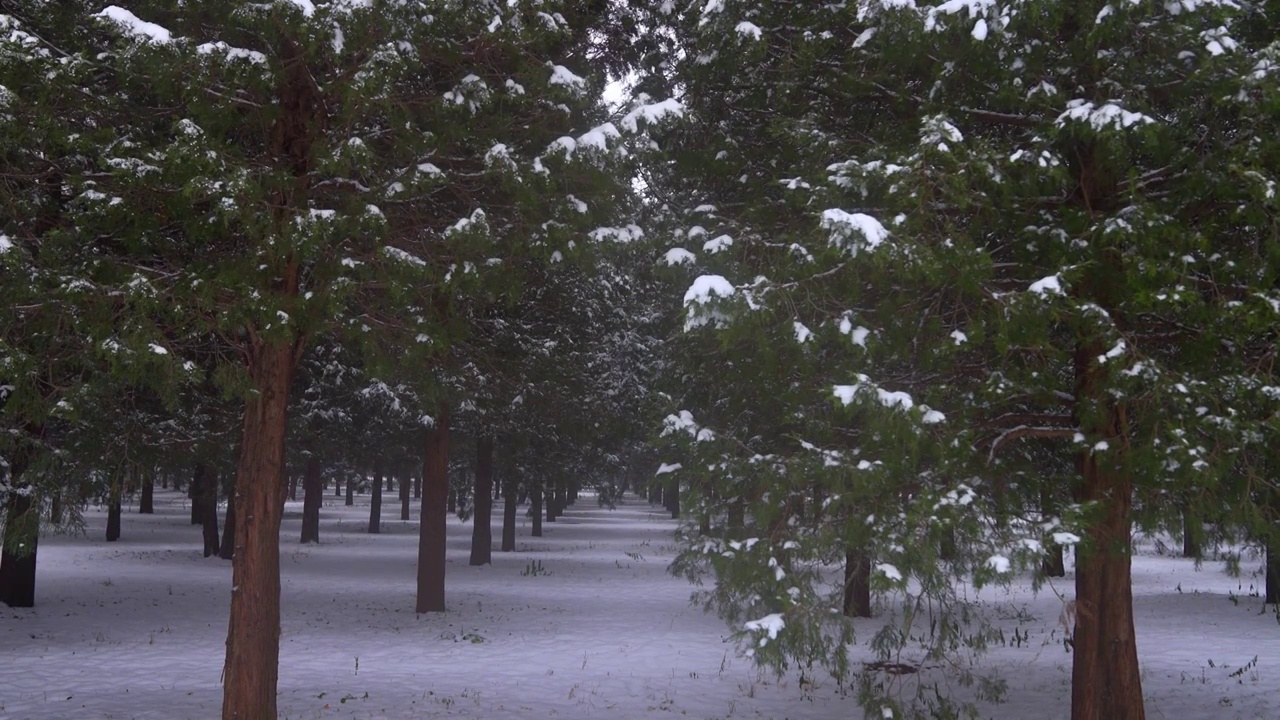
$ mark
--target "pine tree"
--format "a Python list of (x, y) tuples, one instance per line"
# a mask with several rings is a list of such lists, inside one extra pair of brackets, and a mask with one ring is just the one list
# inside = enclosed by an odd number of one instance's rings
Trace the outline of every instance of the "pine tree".
[[(673, 162), (654, 174), (655, 195), (671, 206), (680, 242), (662, 260), (700, 272), (684, 296), (686, 335), (665, 434), (682, 439), (668, 462), (684, 477), (703, 513), (722, 518), (705, 538), (690, 531), (683, 569), (716, 569), (722, 582), (707, 598), (756, 640), (755, 655), (768, 662), (828, 660), (841, 675), (849, 627), (828, 613), (870, 564), (872, 589), (904, 588), (908, 578), (932, 599), (949, 597), (953, 573), (984, 582), (1040, 561), (1043, 548), (1077, 543), (1077, 622), (1073, 661), (1073, 718), (1142, 718), (1128, 561), (1130, 526), (1175, 527), (1181, 498), (1203, 507), (1248, 507), (1236, 478), (1266, 437), (1272, 381), (1264, 364), (1275, 312), (1274, 151), (1256, 132), (1275, 106), (1274, 48), (1245, 40), (1250, 8), (1232, 3), (1045, 3), (710, 3), (673, 16), (668, 25), (682, 54), (676, 68), (690, 122), (666, 138)], [(927, 658), (962, 636), (952, 613), (936, 624)], [(854, 571), (840, 588), (806, 568), (842, 560)], [(900, 704), (864, 681), (861, 699), (870, 711)], [(892, 630), (872, 640), (881, 653), (894, 649)]]

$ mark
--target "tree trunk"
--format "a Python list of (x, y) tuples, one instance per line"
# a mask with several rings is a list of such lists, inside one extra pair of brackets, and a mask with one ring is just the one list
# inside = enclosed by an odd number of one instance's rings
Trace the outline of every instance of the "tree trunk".
[(113, 542), (118, 541), (121, 535), (121, 526), (122, 504), (121, 492), (117, 489), (112, 489), (109, 499), (107, 520), (105, 536), (107, 542)]
[(1097, 513), (1086, 529), (1087, 547), (1077, 547), (1076, 568), (1075, 630), (1073, 636), (1072, 720), (1145, 720), (1136, 644), (1132, 598), (1130, 550), (1132, 479), (1123, 462), (1129, 450), (1127, 408), (1102, 390), (1103, 372), (1094, 360), (1106, 350), (1099, 341), (1080, 343), (1075, 354), (1077, 420), (1090, 438), (1105, 439), (1111, 448), (1104, 456), (1087, 449), (1079, 455), (1080, 480), (1076, 490), (1076, 502), (1098, 504)]
[(680, 515), (680, 504), (679, 481), (674, 474), (672, 475), (666, 490), (663, 495), (667, 501), (666, 507), (670, 511), (672, 519), (678, 519)]
[(543, 519), (542, 515), (543, 509), (543, 489), (541, 481), (535, 483), (531, 491), (532, 517), (532, 529), (531, 533), (533, 537), (543, 537), (543, 532), (542, 523)]
[(217, 511), (218, 483), (216, 474), (207, 470), (201, 482), (199, 493), (199, 501), (204, 549), (204, 558), (219, 555), (220, 549), (219, 533)]
[(57, 491), (52, 497), (50, 501), (50, 522), (56, 526), (61, 524), (63, 520), (63, 504), (61, 491)]
[(153, 470), (149, 469), (144, 472), (139, 504), (139, 514), (154, 514), (154, 495), (155, 479)]
[(471, 550), (469, 564), (473, 566), (491, 564), (492, 544), (491, 519), (493, 492), (493, 455), (494, 443), (491, 437), (479, 436), (476, 441), (477, 451), (476, 470), (474, 480), (474, 493), (475, 501)]
[(346, 487), (345, 502), (345, 506), (349, 507), (354, 506), (354, 497), (355, 485), (354, 478), (348, 478)]
[(729, 503), (727, 511), (727, 536), (731, 539), (741, 540), (745, 534), (745, 503), (740, 499), (735, 499)]
[(1203, 531), (1197, 515), (1189, 508), (1184, 506), (1182, 513), (1182, 528), (1183, 544), (1182, 557), (1187, 558), (1195, 558), (1201, 556), (1200, 535)]
[(862, 552), (854, 548), (847, 548), (846, 553), (844, 575), (843, 614), (848, 617), (857, 617), (868, 618), (872, 615), (870, 588), (870, 562), (868, 557)]
[(334, 497), (342, 497), (342, 485), (341, 481), (336, 474), (333, 480), (334, 486)]
[(203, 515), (200, 506), (203, 497), (202, 490), (206, 469), (203, 462), (197, 461), (194, 467), (191, 481), (188, 486), (188, 496), (191, 511), (190, 520), (192, 525), (203, 525)]
[(380, 534), (380, 522), (383, 488), (382, 466), (380, 460), (375, 460), (373, 472), (373, 480), (370, 510), (370, 517), (368, 529), (369, 534)]
[(399, 495), (401, 506), (400, 519), (408, 522), (411, 518), (410, 512), (411, 494), (411, 480), (407, 471), (402, 471), (399, 478)]
[(447, 498), (449, 490), (448, 472), (449, 419), (447, 411), (442, 407), (434, 425), (426, 430), (424, 443), (423, 496), (421, 504), (417, 575), (416, 613), (441, 612), (445, 611), (445, 591)]
[[(319, 523), (323, 489), (320, 464), (318, 458), (313, 455), (308, 458), (305, 468), (303, 481), (304, 491), (304, 503), (300, 543), (319, 543)], [(335, 477), (335, 485), (339, 481)]]
[(234, 488), (230, 488), (228, 494), (227, 505), (221, 542), (218, 555), (221, 559), (228, 560), (234, 559), (235, 530), (236, 522), (236, 505)]
[(280, 588), (279, 533), (282, 514), (279, 502), (280, 486), (283, 481), (289, 388), (293, 369), (294, 348), (291, 344), (281, 343), (257, 347), (249, 369), (253, 390), (246, 395), (241, 444), (234, 487), (238, 519), (235, 527), (231, 606), (223, 676), (224, 686), (222, 720), (274, 720), (277, 716), (276, 696), (280, 629)]
[(1268, 536), (1265, 547), (1265, 561), (1266, 565), (1265, 574), (1265, 604), (1280, 604), (1280, 547), (1275, 539), (1273, 530), (1272, 534)]
[(501, 546), (501, 551), (506, 552), (515, 551), (516, 540), (517, 502), (516, 503), (517, 485), (514, 477), (504, 479), (502, 483), (504, 502), (503, 524)]
[(1065, 553), (1063, 545), (1053, 542), (1049, 542), (1046, 548), (1046, 552), (1045, 556), (1042, 560), (1041, 567), (1042, 573), (1047, 577), (1065, 577), (1066, 573), (1065, 568)]
[(21, 471), (15, 459), (9, 480), (12, 488), (5, 494), (5, 518), (2, 547), (0, 551), (0, 601), (11, 607), (34, 607), (37, 552), (39, 529), (39, 507), (29, 494), (17, 492), (29, 490), (29, 486), (20, 481)]
[(419, 499), (422, 497), (422, 479), (419, 475), (413, 478), (413, 499)]
[(298, 477), (296, 473), (291, 473), (288, 478), (288, 497), (290, 501), (297, 501)]

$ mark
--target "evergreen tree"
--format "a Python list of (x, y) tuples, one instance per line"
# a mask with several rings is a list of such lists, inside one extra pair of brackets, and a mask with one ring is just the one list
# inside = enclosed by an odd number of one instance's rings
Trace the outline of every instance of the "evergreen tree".
[[(918, 597), (946, 600), (956, 573), (982, 583), (1041, 560), (1044, 548), (1077, 543), (1073, 718), (1141, 718), (1143, 713), (1134, 641), (1128, 555), (1131, 526), (1174, 527), (1184, 498), (1213, 509), (1250, 507), (1234, 479), (1267, 435), (1273, 386), (1265, 363), (1275, 314), (1274, 146), (1258, 131), (1275, 113), (1274, 47), (1245, 41), (1253, 6), (1230, 3), (975, 2), (865, 2), (831, 5), (760, 2), (711, 3), (672, 15), (668, 27), (680, 51), (675, 74), (690, 121), (666, 139), (673, 163), (654, 171), (652, 187), (677, 218), (678, 243), (662, 261), (697, 268), (684, 300), (686, 333), (665, 434), (684, 440), (670, 455), (703, 514), (720, 517), (701, 538), (691, 529), (682, 569), (717, 571), (721, 581), (707, 599), (753, 636), (756, 656), (770, 663), (827, 661), (842, 675), (850, 626), (830, 614), (869, 570), (871, 588), (897, 589), (909, 606), (871, 645), (884, 655), (902, 648)], [(968, 635), (962, 613), (944, 613), (925, 634), (924, 661)], [(865, 674), (861, 699), (868, 710), (908, 710), (911, 698), (887, 698)], [(846, 562), (843, 586), (814, 569)]]

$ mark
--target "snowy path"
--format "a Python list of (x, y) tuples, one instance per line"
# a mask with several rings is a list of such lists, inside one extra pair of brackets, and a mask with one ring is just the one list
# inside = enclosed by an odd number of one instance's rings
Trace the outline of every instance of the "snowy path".
[[(282, 534), (283, 620), (280, 685), (281, 718), (407, 719), (412, 718), (850, 718), (861, 714), (829, 679), (801, 689), (793, 676), (778, 680), (738, 657), (721, 621), (688, 604), (690, 585), (665, 573), (674, 552), (674, 521), (634, 498), (610, 512), (585, 497), (540, 538), (531, 538), (522, 511), (517, 552), (496, 553), (491, 567), (467, 566), (470, 525), (449, 521), (448, 614), (418, 616), (413, 612), (417, 522), (387, 521), (380, 536), (366, 535), (367, 506), (324, 508), (320, 546), (299, 546), (300, 503), (289, 503)], [(230, 563), (199, 557), (199, 529), (190, 525), (184, 498), (162, 492), (155, 516), (125, 515), (122, 541), (102, 542), (103, 514), (88, 514), (89, 537), (51, 537), (42, 542), (35, 610), (0, 610), (0, 719), (204, 719), (217, 717), (229, 595)], [(1215, 562), (1196, 572), (1189, 561), (1144, 555), (1134, 561), (1140, 647), (1151, 719), (1280, 718), (1280, 626), (1249, 593), (1250, 578), (1228, 579)], [(1010, 703), (985, 708), (984, 715), (1002, 720), (1066, 717), (1070, 659), (1059, 643), (1059, 599), (1018, 586), (983, 594), (999, 601), (1007, 627), (1030, 635), (1024, 646), (994, 649), (982, 662), (1008, 668)], [(1257, 654), (1257, 666), (1231, 677)], [(383, 512), (399, 517), (393, 501)]]

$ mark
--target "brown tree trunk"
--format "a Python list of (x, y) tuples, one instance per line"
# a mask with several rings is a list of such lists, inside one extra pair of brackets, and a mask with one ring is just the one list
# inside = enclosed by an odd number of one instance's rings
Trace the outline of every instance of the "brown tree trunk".
[(121, 534), (122, 494), (123, 490), (118, 484), (119, 480), (113, 482), (113, 486), (109, 493), (108, 512), (105, 536), (106, 542), (114, 542), (120, 539)]
[(848, 617), (858, 617), (869, 618), (872, 614), (870, 588), (870, 560), (864, 553), (854, 548), (847, 548), (846, 553), (844, 573), (843, 614)]
[(1182, 513), (1182, 528), (1183, 544), (1182, 557), (1187, 558), (1195, 558), (1200, 556), (1201, 552), (1199, 537), (1203, 530), (1200, 525), (1198, 516), (1189, 508), (1184, 506)]
[(501, 552), (511, 552), (515, 550), (516, 544), (517, 497), (517, 483), (513, 477), (508, 477), (502, 483), (504, 504)]
[(411, 482), (409, 474), (407, 470), (402, 470), (399, 479), (399, 497), (401, 504), (400, 520), (408, 522), (411, 518), (410, 512), (411, 494)]
[(354, 499), (355, 483), (353, 477), (349, 477), (347, 481), (345, 499), (345, 506), (349, 507), (354, 506)]
[(422, 495), (422, 479), (419, 475), (413, 478), (413, 499), (420, 499)]
[(1102, 390), (1103, 372), (1094, 360), (1106, 350), (1098, 341), (1079, 345), (1075, 357), (1077, 420), (1090, 438), (1105, 439), (1111, 447), (1104, 456), (1087, 449), (1079, 456), (1080, 479), (1076, 491), (1076, 502), (1096, 504), (1095, 514), (1086, 529), (1087, 545), (1077, 548), (1076, 565), (1075, 629), (1073, 636), (1072, 720), (1145, 720), (1133, 614), (1130, 555), (1132, 479), (1123, 462), (1129, 450), (1127, 408)]
[(297, 501), (298, 477), (296, 473), (290, 473), (288, 479), (288, 497), (290, 501)]
[(150, 468), (144, 471), (140, 497), (139, 502), (139, 514), (154, 514), (154, 489), (155, 483), (154, 470)]
[(244, 418), (235, 485), (237, 520), (235, 531), (231, 606), (224, 669), (223, 720), (274, 720), (277, 716), (276, 696), (280, 629), (280, 589), (279, 534), (282, 513), (279, 502), (280, 486), (283, 481), (288, 401), (295, 352), (291, 344), (280, 343), (258, 347), (249, 367), (253, 390), (246, 395)]
[[(305, 468), (303, 481), (304, 491), (304, 503), (300, 543), (319, 543), (319, 523), (323, 489), (320, 462), (314, 454), (308, 458)], [(335, 484), (338, 482), (335, 477)]]
[(199, 494), (200, 500), (200, 511), (204, 549), (204, 558), (218, 555), (220, 551), (219, 533), (217, 511), (218, 487), (218, 479), (215, 472), (206, 470), (201, 482)]
[(373, 472), (373, 482), (371, 494), (370, 517), (368, 529), (368, 533), (373, 534), (380, 534), (380, 523), (383, 489), (383, 481), (381, 460), (375, 460)]
[(475, 505), (473, 516), (473, 530), (469, 565), (476, 566), (490, 564), (492, 560), (492, 542), (491, 519), (493, 496), (493, 455), (494, 443), (491, 437), (479, 436), (476, 441), (477, 455), (474, 488)]
[(1273, 539), (1268, 539), (1265, 549), (1265, 561), (1266, 565), (1265, 578), (1265, 604), (1280, 604), (1280, 548)]
[(543, 487), (541, 481), (535, 483), (531, 491), (532, 523), (532, 529), (531, 533), (533, 537), (543, 537), (542, 517), (543, 507)]
[(434, 425), (426, 430), (423, 476), (423, 496), (421, 505), (417, 576), (416, 613), (443, 612), (445, 608), (446, 531), (447, 512), (446, 506), (449, 489), (448, 471), (449, 419), (447, 410), (441, 408)]
[(34, 607), (37, 549), (39, 531), (39, 505), (33, 502), (31, 495), (19, 491), (29, 490), (29, 486), (20, 481), (22, 469), (16, 459), (11, 465), (9, 481), (11, 489), (4, 494), (5, 523), (0, 545), (0, 601), (11, 607)]
[(679, 480), (673, 473), (667, 482), (667, 486), (664, 492), (665, 506), (670, 512), (673, 519), (679, 518), (680, 512)]

